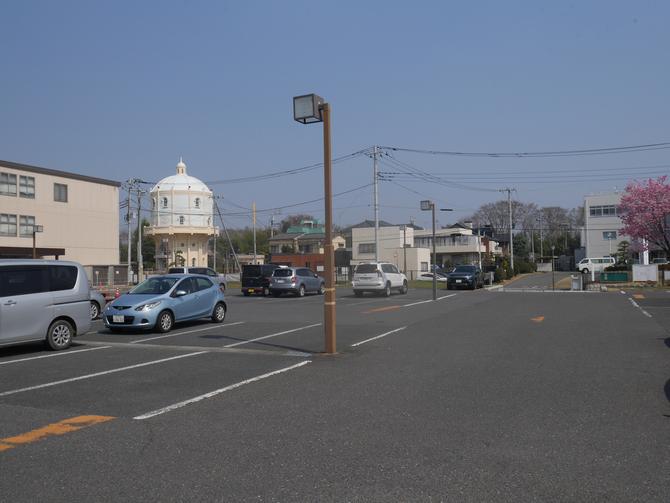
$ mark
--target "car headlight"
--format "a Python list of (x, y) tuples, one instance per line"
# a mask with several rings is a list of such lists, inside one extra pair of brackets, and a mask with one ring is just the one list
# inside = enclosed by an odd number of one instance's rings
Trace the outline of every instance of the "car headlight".
[(161, 304), (161, 301), (154, 301), (156, 302), (152, 302), (145, 304), (141, 305), (135, 308), (135, 311), (147, 311), (152, 309)]

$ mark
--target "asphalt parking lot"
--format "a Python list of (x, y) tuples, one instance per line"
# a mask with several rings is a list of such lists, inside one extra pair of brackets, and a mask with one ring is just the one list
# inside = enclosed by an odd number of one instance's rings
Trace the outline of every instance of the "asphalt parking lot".
[[(322, 323), (323, 296), (312, 295), (301, 298), (286, 296), (279, 298), (256, 296), (246, 297), (231, 291), (227, 297), (228, 311), (226, 319), (221, 325), (206, 320), (181, 324), (167, 334), (132, 331), (114, 334), (105, 328), (102, 320), (95, 321), (90, 331), (76, 339), (72, 349), (54, 354), (38, 344), (0, 349), (0, 366), (2, 377), (1, 403), (42, 408), (66, 408), (86, 414), (134, 418), (254, 379), (278, 372), (296, 369), (320, 357), (324, 346), (324, 331)], [(344, 355), (369, 340), (405, 330), (408, 310), (419, 308), (432, 301), (430, 290), (418, 289), (404, 295), (355, 297), (347, 288), (338, 291), (338, 351)], [(440, 302), (453, 301), (458, 293), (440, 291)], [(9, 433), (0, 429), (0, 438)]]
[(669, 291), (595, 293), (499, 291), (438, 291), (438, 301), (431, 301), (431, 289), (414, 289), (406, 295), (355, 298), (349, 289), (338, 289), (338, 355), (323, 355), (322, 296), (267, 298), (228, 294), (229, 315), (221, 326), (204, 321), (182, 325), (168, 334), (146, 333), (109, 334), (99, 322), (68, 351), (53, 353), (38, 345), (0, 349), (0, 484), (7, 501), (176, 501), (453, 500), (490, 501), (555, 500), (664, 501), (670, 488), (670, 463), (667, 453), (670, 381), (667, 370)]

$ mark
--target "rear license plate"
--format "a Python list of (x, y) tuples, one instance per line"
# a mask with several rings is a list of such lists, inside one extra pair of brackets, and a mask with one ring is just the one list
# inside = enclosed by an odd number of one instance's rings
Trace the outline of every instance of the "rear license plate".
[(455, 281), (456, 283), (460, 283), (463, 281), (460, 279), (456, 279)]
[(286, 281), (282, 279), (277, 279), (277, 281), (276, 279), (277, 283), (283, 283)]
[(124, 315), (113, 315), (112, 317), (112, 321), (115, 323), (123, 323), (125, 318), (124, 319)]

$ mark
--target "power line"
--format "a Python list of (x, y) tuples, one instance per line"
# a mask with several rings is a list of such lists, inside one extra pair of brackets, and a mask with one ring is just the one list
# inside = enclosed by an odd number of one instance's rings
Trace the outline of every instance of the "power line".
[[(286, 176), (301, 174), (318, 169), (323, 167), (323, 162), (313, 164), (297, 168), (284, 170), (246, 177), (233, 178), (227, 179), (205, 181), (205, 185), (229, 184), (242, 183), (266, 180)], [(335, 158), (331, 159), (331, 164), (337, 164), (342, 162), (365, 154), (370, 149), (364, 149)]]
[(597, 155), (604, 155), (668, 149), (670, 148), (670, 142), (662, 142), (649, 144), (626, 146), (565, 150), (525, 152), (527, 151), (511, 152), (475, 152), (434, 150), (389, 146), (382, 146), (379, 148), (395, 151), (434, 155), (442, 155), (468, 157), (485, 157), (500, 158), (511, 157), (515, 158), (526, 157), (551, 157), (574, 156)]

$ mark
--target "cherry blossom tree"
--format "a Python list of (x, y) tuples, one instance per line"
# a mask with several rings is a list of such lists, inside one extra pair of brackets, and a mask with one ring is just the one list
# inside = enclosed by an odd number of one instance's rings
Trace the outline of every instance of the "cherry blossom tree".
[(645, 182), (634, 181), (628, 184), (620, 202), (621, 218), (624, 224), (621, 233), (629, 236), (638, 242), (647, 243), (646, 248), (651, 244), (655, 245), (664, 250), (670, 257), (670, 229), (666, 225), (666, 218), (670, 211), (670, 186), (667, 182), (667, 176), (662, 176), (657, 179), (650, 179)]

